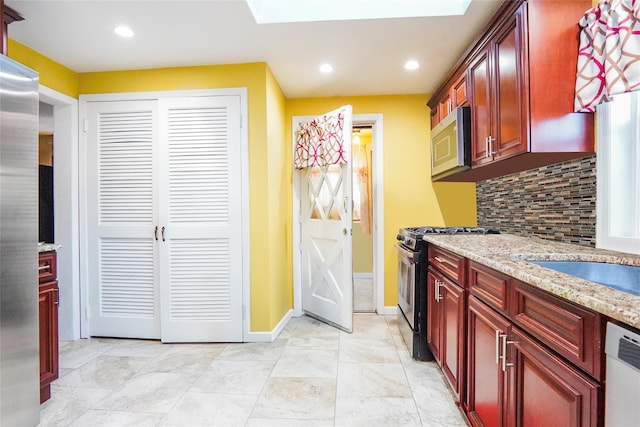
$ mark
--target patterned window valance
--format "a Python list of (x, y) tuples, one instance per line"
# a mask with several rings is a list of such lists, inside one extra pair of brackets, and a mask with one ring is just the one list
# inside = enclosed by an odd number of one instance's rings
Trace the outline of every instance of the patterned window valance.
[(307, 122), (301, 124), (296, 132), (296, 146), (294, 156), (294, 168), (301, 169), (314, 166), (324, 166), (334, 164), (347, 164), (344, 148), (344, 132), (345, 112), (342, 108)]
[(600, 0), (597, 6), (587, 11), (580, 21), (581, 30), (576, 85), (575, 112), (594, 112), (596, 105), (610, 100), (612, 95), (631, 91), (640, 90), (640, 0)]

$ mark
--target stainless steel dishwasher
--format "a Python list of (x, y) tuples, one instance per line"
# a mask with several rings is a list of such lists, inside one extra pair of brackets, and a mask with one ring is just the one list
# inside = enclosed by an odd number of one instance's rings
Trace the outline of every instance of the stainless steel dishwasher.
[(606, 427), (634, 427), (640, 425), (640, 334), (612, 323), (607, 323), (605, 351), (606, 358), (605, 421)]

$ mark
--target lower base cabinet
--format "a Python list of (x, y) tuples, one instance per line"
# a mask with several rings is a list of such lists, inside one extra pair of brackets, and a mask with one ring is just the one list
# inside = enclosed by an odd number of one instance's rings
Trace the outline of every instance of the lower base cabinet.
[(520, 426), (563, 427), (580, 426), (585, 427), (598, 425), (598, 410), (601, 390), (599, 385), (537, 343), (517, 328), (513, 328), (510, 338), (513, 342), (511, 358), (513, 366), (509, 367), (510, 371), (508, 388), (511, 395), (509, 411), (510, 416), (515, 416), (515, 422), (511, 425)]
[(464, 290), (431, 268), (428, 277), (428, 290), (430, 309), (428, 313), (427, 342), (452, 389), (457, 397), (461, 398), (464, 367), (463, 351), (464, 347), (464, 312), (465, 308), (464, 299)]
[(501, 368), (500, 349), (500, 338), (509, 333), (511, 326), (508, 321), (496, 313), (476, 298), (471, 296), (468, 305), (467, 389), (467, 398), (464, 406), (469, 420), (473, 426), (506, 426), (506, 386), (505, 371)]
[(56, 279), (56, 256), (55, 252), (40, 253), (39, 262), (39, 345), (40, 369), (40, 404), (46, 401), (51, 397), (50, 386), (51, 382), (58, 378), (58, 306), (59, 304), (58, 283)]
[(551, 352), (474, 296), (469, 296), (467, 398), (464, 406), (472, 426), (504, 426), (577, 427), (598, 426), (598, 408), (602, 398), (602, 391), (599, 384)]

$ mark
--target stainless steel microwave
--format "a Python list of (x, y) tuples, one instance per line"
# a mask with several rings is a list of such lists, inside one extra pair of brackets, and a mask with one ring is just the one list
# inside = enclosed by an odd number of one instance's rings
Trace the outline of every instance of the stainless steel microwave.
[(431, 150), (432, 180), (437, 180), (445, 177), (471, 168), (471, 130), (470, 107), (466, 106), (462, 106), (455, 109), (451, 112), (437, 125), (432, 129)]

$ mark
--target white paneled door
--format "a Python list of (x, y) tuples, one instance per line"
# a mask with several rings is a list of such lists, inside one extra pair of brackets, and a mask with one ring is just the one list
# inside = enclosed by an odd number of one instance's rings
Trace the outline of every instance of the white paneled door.
[(351, 148), (352, 121), (351, 106), (344, 107), (343, 146), (347, 163), (332, 164), (324, 166), (314, 166), (302, 169), (301, 176), (300, 198), (301, 202), (302, 278), (302, 308), (308, 314), (346, 331), (352, 332), (353, 294), (352, 263), (352, 185)]
[(100, 336), (162, 339), (166, 342), (242, 341), (242, 277), (240, 96), (213, 96), (208, 97), (170, 97), (146, 101), (105, 101), (87, 102), (87, 243), (90, 302), (90, 334)]
[(157, 103), (152, 101), (88, 103), (87, 111), (87, 242), (91, 328), (91, 335), (139, 338), (160, 338), (159, 294), (157, 268), (157, 245), (153, 237), (153, 228), (158, 222), (157, 207), (158, 195), (154, 177), (157, 173), (155, 154), (158, 137), (157, 114)]
[(241, 223), (240, 130), (239, 97), (197, 98), (169, 98), (160, 101), (161, 128), (166, 129), (160, 139), (160, 205), (161, 243), (160, 259), (161, 319), (162, 340), (167, 342), (212, 341), (238, 341), (242, 334), (242, 254)]

